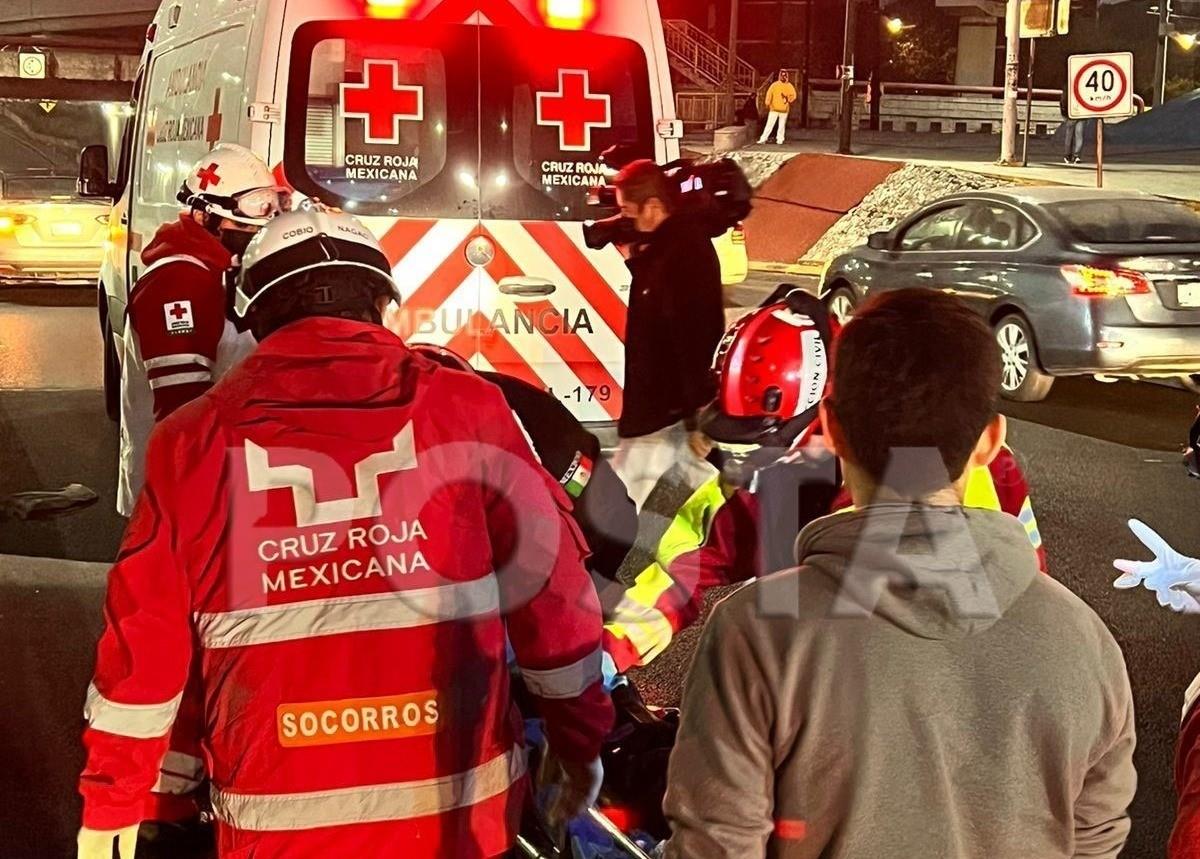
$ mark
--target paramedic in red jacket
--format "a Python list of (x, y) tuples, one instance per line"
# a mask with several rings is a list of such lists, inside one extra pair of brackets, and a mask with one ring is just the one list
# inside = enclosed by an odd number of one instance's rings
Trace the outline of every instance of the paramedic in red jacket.
[(267, 166), (248, 149), (224, 142), (200, 159), (186, 177), (177, 198), (188, 207), (177, 220), (162, 225), (140, 256), (145, 267), (131, 290), (123, 348), (121, 442), (117, 508), (122, 515), (129, 516), (142, 483), (146, 444), (154, 424), (208, 389), (215, 380), (254, 349), (253, 338), (238, 332), (227, 318), (226, 275), (256, 233), (275, 214), (290, 207), (290, 192), (279, 185)]
[[(701, 429), (719, 444), (741, 448), (740, 459), (698, 488), (686, 501), (658, 544), (655, 555), (607, 618), (605, 646), (618, 672), (649, 663), (667, 648), (676, 634), (699, 618), (708, 589), (742, 582), (794, 566), (795, 537), (809, 522), (850, 505), (837, 462), (822, 440), (817, 412), (828, 385), (834, 326), (821, 302), (800, 290), (780, 290), (778, 299), (742, 318), (723, 338), (715, 360), (719, 396), (700, 415)], [(1025, 479), (1011, 450), (1004, 448), (988, 468), (977, 469), (968, 479), (965, 506), (1000, 510), (1019, 518), (1045, 569), (1044, 554)]]
[(540, 469), (499, 391), (483, 380), (415, 358), (380, 322), (382, 310), (398, 291), (376, 240), (350, 215), (305, 209), (276, 217), (247, 249), (234, 306), (260, 342), (259, 349), (210, 390), (163, 422), (150, 441), (146, 482), (109, 581), (106, 620), (86, 708), (81, 857), (109, 859), (113, 840), (131, 841), (165, 749), (195, 647), (199, 651), (206, 718), (204, 748), (221, 856), (284, 859), (371, 856), (473, 859), (503, 855), (513, 844), (527, 783), (521, 727), (510, 700), (505, 637), (545, 720), (550, 754), (562, 764), (552, 817), (562, 818), (591, 802), (600, 784), (599, 751), (613, 714), (601, 684), (601, 621), (596, 593), (584, 569), (582, 543), (563, 491)]

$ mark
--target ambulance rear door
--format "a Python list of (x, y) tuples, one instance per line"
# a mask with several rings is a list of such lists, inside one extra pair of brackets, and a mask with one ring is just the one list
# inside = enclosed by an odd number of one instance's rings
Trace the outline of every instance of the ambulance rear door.
[(495, 243), (496, 262), (484, 273), (481, 311), (487, 323), (481, 335), (481, 353), (496, 370), (524, 378), (555, 393), (582, 421), (615, 421), (620, 415), (623, 382), (624, 342), (630, 275), (619, 252), (611, 246), (595, 251), (584, 246), (582, 222), (614, 214), (588, 205), (589, 191), (606, 183), (600, 153), (621, 143), (633, 157), (655, 158), (655, 123), (646, 53), (639, 41), (584, 29), (507, 26), (480, 27), (482, 86), (482, 152), (480, 190), (484, 235)]
[(442, 344), (469, 358), (479, 353), (481, 284), (490, 261), (479, 248), (481, 208), (478, 181), (480, 154), (478, 30), (475, 23), (414, 20), (358, 20), (308, 21), (295, 29), (291, 42), (285, 122), (284, 167), (289, 181), (300, 191), (357, 216), (379, 237), (405, 301), (388, 315), (387, 325), (408, 341)]

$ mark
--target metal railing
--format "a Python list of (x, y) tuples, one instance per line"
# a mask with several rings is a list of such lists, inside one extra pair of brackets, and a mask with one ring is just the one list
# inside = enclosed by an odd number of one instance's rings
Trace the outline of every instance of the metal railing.
[[(719, 87), (724, 85), (728, 71), (729, 49), (702, 29), (686, 20), (664, 20), (663, 24), (666, 46), (669, 57), (680, 64), (680, 71), (697, 82)], [(739, 57), (735, 57), (735, 85), (739, 90), (754, 91), (757, 87), (757, 70), (748, 62)]]

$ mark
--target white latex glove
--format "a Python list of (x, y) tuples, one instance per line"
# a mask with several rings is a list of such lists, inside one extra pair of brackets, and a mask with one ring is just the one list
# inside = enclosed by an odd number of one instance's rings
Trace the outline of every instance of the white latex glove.
[(1169, 546), (1163, 538), (1142, 522), (1136, 519), (1128, 521), (1130, 529), (1154, 556), (1152, 561), (1115, 560), (1114, 567), (1123, 573), (1112, 585), (1119, 589), (1131, 589), (1141, 585), (1154, 592), (1160, 605), (1182, 613), (1200, 613), (1200, 560), (1182, 555)]
[(118, 830), (95, 830), (84, 827), (80, 829), (77, 837), (78, 859), (112, 859), (114, 840), (117, 843), (119, 859), (134, 859), (139, 825), (135, 825)]
[(560, 760), (550, 749), (546, 751), (539, 776), (539, 782), (543, 790), (547, 790), (548, 798), (545, 816), (552, 832), (559, 833), (569, 820), (583, 813), (597, 801), (603, 778), (603, 768), (599, 757), (586, 765)]

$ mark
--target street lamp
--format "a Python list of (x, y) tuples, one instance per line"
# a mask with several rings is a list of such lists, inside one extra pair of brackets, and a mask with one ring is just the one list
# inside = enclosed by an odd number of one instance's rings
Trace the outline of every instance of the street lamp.
[(1196, 46), (1199, 36), (1194, 33), (1188, 33), (1176, 32), (1171, 35), (1177, 45), (1185, 51), (1190, 51)]
[(896, 36), (906, 29), (906, 26), (901, 18), (897, 17), (887, 18), (885, 25), (887, 30), (891, 35)]

